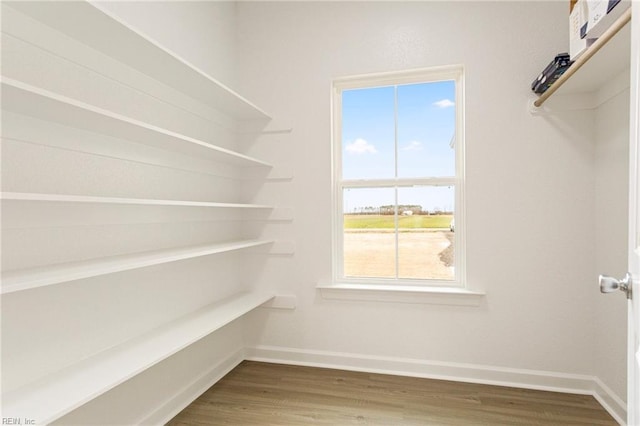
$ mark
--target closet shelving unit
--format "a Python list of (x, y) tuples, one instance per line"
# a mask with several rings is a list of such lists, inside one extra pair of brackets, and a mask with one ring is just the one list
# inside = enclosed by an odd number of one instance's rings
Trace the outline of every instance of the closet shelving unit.
[[(275, 293), (256, 291), (240, 292), (230, 298), (219, 301), (96, 354), (11, 391), (3, 396), (3, 417), (31, 418), (41, 425), (52, 422), (210, 334), (256, 308), (275, 299)], [(11, 7), (183, 93), (222, 113), (236, 123), (247, 123), (247, 129), (259, 129), (271, 119), (264, 111), (196, 67), (129, 26), (99, 6), (88, 2), (21, 2)], [(271, 169), (272, 165), (264, 161), (135, 119), (13, 79), (1, 77), (3, 108), (13, 112), (186, 155), (204, 158), (236, 167)], [(27, 291), (77, 280), (237, 250), (259, 249), (262, 254), (269, 245), (280, 245), (289, 255), (294, 246), (284, 241), (262, 240), (239, 240), (226, 242), (137, 253), (3, 272), (1, 292), (5, 294)], [(268, 205), (177, 200), (169, 200), (14, 192), (3, 192), (0, 196), (3, 203), (47, 203), (112, 204), (219, 208), (248, 210), (275, 209)], [(243, 127), (233, 130), (242, 135)]]
[[(611, 80), (630, 68), (630, 32), (631, 8), (629, 8), (609, 27), (607, 31), (592, 44), (552, 86), (532, 103), (532, 112), (537, 112), (549, 99), (565, 95), (594, 94), (616, 83)], [(588, 108), (592, 108), (603, 100), (581, 98), (578, 102), (582, 103)], [(617, 87), (611, 87), (608, 91), (616, 91)], [(600, 94), (600, 98), (606, 98), (608, 94)]]

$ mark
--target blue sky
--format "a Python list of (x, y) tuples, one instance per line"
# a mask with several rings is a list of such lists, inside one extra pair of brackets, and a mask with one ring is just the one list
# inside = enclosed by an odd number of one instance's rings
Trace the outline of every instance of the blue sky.
[[(395, 154), (396, 150), (394, 101), (396, 87), (392, 86), (362, 89), (346, 90), (342, 92), (342, 167), (343, 179), (388, 178), (399, 177), (439, 177), (455, 175), (455, 154), (450, 144), (455, 128), (455, 83), (451, 81), (397, 85), (398, 108), (397, 115), (398, 170), (395, 169)], [(398, 195), (400, 204), (420, 204), (425, 209), (432, 210), (438, 208), (450, 210), (453, 206), (454, 192), (452, 188), (421, 187), (423, 188), (401, 188)], [(344, 208), (347, 213), (359, 207), (394, 204), (394, 189), (350, 189), (345, 191)]]

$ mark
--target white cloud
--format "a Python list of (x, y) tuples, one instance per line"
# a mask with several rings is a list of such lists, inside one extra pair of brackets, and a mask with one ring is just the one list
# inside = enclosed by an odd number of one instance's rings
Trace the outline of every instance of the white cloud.
[(455, 105), (455, 102), (452, 101), (448, 99), (443, 99), (433, 103), (433, 105), (437, 107), (438, 108), (447, 108), (451, 107)]
[(354, 142), (347, 144), (345, 148), (348, 153), (355, 154), (362, 154), (369, 153), (373, 154), (377, 153), (377, 149), (372, 144), (361, 138), (357, 138)]
[(400, 149), (403, 151), (420, 151), (424, 148), (423, 147), (422, 143), (418, 141), (411, 141), (405, 146)]

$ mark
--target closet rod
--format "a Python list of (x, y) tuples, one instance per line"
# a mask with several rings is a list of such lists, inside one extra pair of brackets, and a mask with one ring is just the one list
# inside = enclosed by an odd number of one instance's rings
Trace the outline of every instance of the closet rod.
[(631, 7), (628, 8), (591, 46), (575, 61), (563, 75), (559, 77), (557, 81), (548, 88), (533, 104), (535, 107), (539, 107), (554, 93), (598, 51), (622, 29), (631, 19)]

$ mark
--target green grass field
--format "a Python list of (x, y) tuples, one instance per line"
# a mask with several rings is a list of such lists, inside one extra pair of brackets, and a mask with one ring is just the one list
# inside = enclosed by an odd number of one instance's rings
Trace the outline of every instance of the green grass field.
[[(344, 225), (345, 229), (391, 229), (395, 228), (394, 215), (360, 215), (344, 214)], [(431, 216), (425, 215), (416, 215), (412, 216), (399, 216), (398, 221), (399, 228), (404, 229), (444, 228), (449, 228), (452, 217), (451, 215), (435, 215)]]

